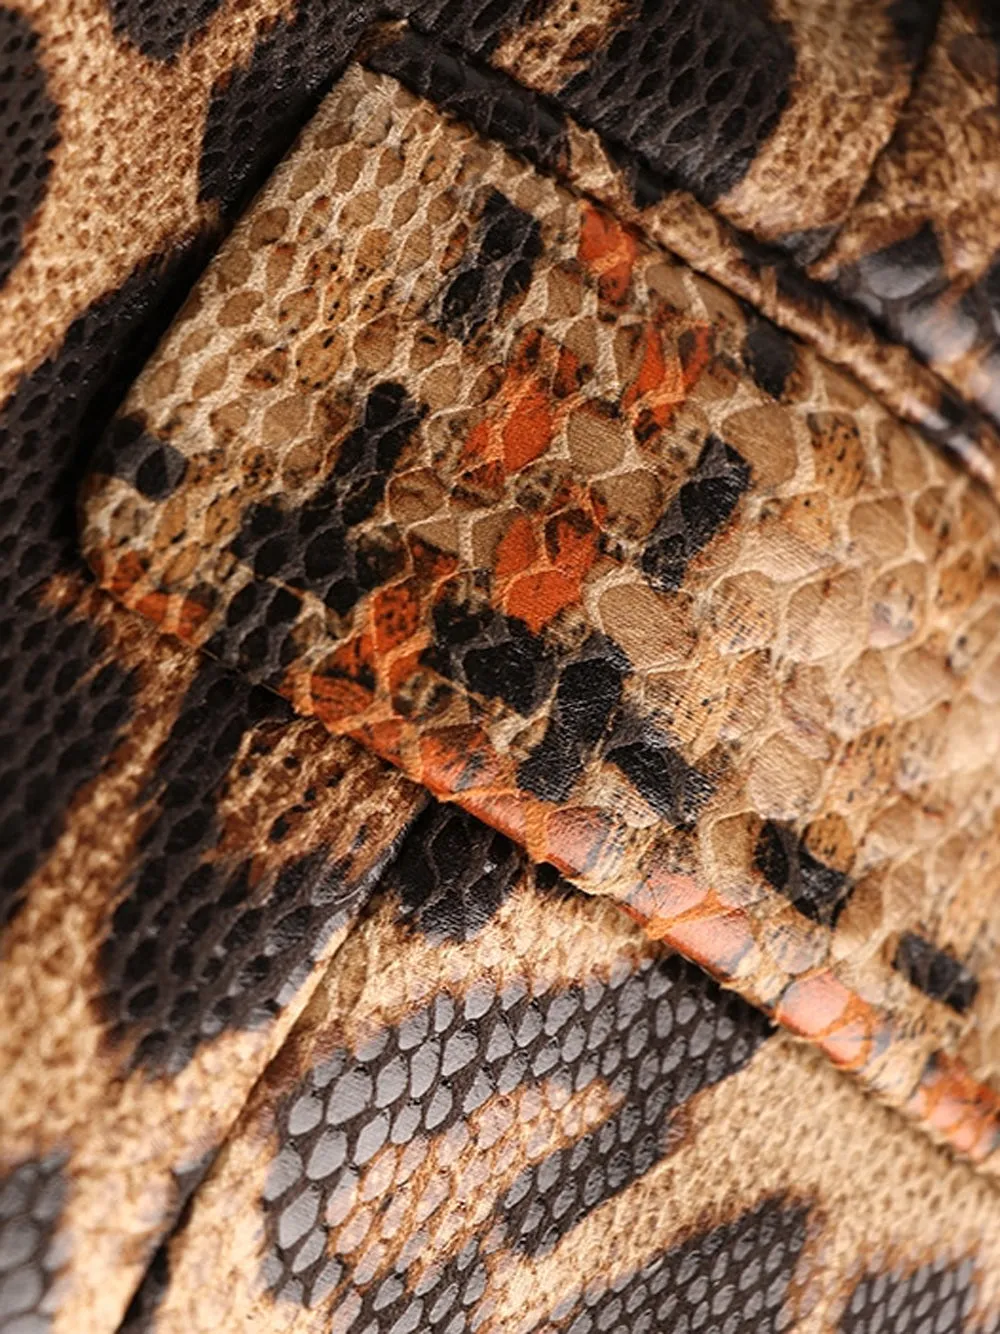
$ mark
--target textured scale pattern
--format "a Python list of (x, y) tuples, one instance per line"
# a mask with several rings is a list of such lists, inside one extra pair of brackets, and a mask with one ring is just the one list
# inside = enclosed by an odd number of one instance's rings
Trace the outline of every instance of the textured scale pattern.
[(168, 61), (175, 57), (181, 46), (202, 27), (220, 5), (221, 0), (175, 0), (171, 3), (157, 3), (153, 0), (107, 0), (114, 29), (131, 42), (145, 55), (157, 60)]
[[(231, 546), (232, 554), (249, 564), (259, 580), (276, 579), (300, 590), (313, 592), (333, 611), (344, 616), (391, 572), (391, 555), (378, 547), (370, 549), (355, 545), (351, 540), (360, 525), (372, 515), (383, 498), (385, 481), (421, 416), (400, 385), (382, 381), (374, 386), (366, 399), (361, 422), (346, 440), (326, 486), (301, 509), (287, 513), (274, 506), (262, 505), (252, 508)], [(297, 603), (282, 618), (272, 597), (267, 619), (277, 623), (294, 618)], [(256, 658), (254, 646), (243, 639), (240, 652), (251, 666)], [(245, 617), (234, 615), (239, 626)]]
[[(619, 1108), (596, 1129), (518, 1175), (497, 1201), (496, 1216), (486, 1221), (510, 1247), (530, 1255), (546, 1255), (585, 1215), (642, 1176), (666, 1152), (668, 1114), (697, 1090), (741, 1068), (765, 1034), (763, 1022), (738, 1009), (735, 1021), (709, 983), (700, 985), (690, 969), (675, 958), (612, 975), (609, 985), (561, 989), (533, 997), (516, 983), (497, 996), (484, 984), (458, 1007), (445, 993), (357, 1056), (341, 1051), (327, 1059), (281, 1115), (279, 1135), (283, 1148), (263, 1193), (276, 1249), (267, 1271), (280, 1298), (292, 1288), (310, 1306), (332, 1286), (327, 1250), (344, 1251), (335, 1229), (320, 1221), (335, 1212), (331, 1203), (385, 1144), (404, 1146), (429, 1135), (441, 1136), (476, 1112), (494, 1092), (503, 1096), (547, 1082), (583, 1098), (603, 1078)], [(423, 1295), (419, 1311), (397, 1314), (416, 1325), (445, 1300), (445, 1283)], [(456, 1292), (453, 1307), (429, 1317), (433, 1324), (446, 1323), (465, 1302)], [(409, 1163), (404, 1176), (386, 1186), (395, 1195), (416, 1164)], [(406, 1280), (392, 1278), (385, 1285), (403, 1292)]]
[(788, 1286), (807, 1234), (803, 1212), (777, 1201), (765, 1204), (734, 1222), (713, 1229), (656, 1257), (638, 1271), (602, 1291), (587, 1293), (573, 1308), (541, 1327), (546, 1331), (565, 1330), (577, 1334), (629, 1334), (665, 1328), (697, 1328), (706, 1324), (733, 1334), (776, 1334), (786, 1326)]
[(970, 1281), (971, 1276), (968, 1264), (954, 1267), (938, 1263), (932, 1266), (924, 1266), (908, 1274), (888, 1273), (865, 1275), (854, 1289), (839, 1327), (843, 1334), (867, 1334), (886, 1329), (891, 1334), (918, 1328), (966, 1329), (975, 1327), (970, 1318), (975, 1300)]
[(721, 3), (690, 7), (681, 0), (649, 0), (632, 8), (630, 20), (615, 32), (610, 43), (560, 90), (560, 101), (586, 125), (638, 152), (653, 168), (711, 203), (738, 182), (775, 128), (787, 103), (795, 56), (786, 29), (770, 20), (764, 3), (738, 9)]
[[(934, 1148), (761, 1018), (541, 865), (525, 881), (519, 842), (573, 872), (594, 831), (573, 805), (601, 763), (602, 801), (631, 827), (670, 829), (667, 858), (630, 911), (739, 987), (990, 1171), (995, 1033), (992, 790), (981, 778), (993, 704), (992, 506), (832, 367), (836, 365), (997, 490), (995, 149), (997, 24), (988, 4), (772, 0), (766, 5), (471, 0), (349, 4), (344, 0), (8, 0), (0, 9), (0, 947), (0, 1330), (12, 1334), (317, 1328), (402, 1334), (411, 1326), (573, 1332), (715, 1327), (990, 1334), (997, 1328), (996, 1208), (987, 1183)], [(392, 76), (467, 129), (446, 134), (428, 105), (407, 123), (416, 144), (438, 144), (415, 176), (411, 142), (393, 164), (379, 120), (344, 119), (286, 192), (301, 200), (336, 161), (339, 215), (294, 229), (257, 208), (257, 259), (297, 330), (340, 323), (349, 341), (315, 340), (292, 369), (260, 342), (262, 309), (231, 307), (249, 373), (213, 422), (225, 459), (257, 436), (232, 405), (242, 396), (322, 403), (311, 442), (289, 454), (295, 409), (275, 412), (233, 491), (218, 483), (212, 517), (229, 545), (187, 603), (158, 586), (141, 609), (189, 638), (209, 629), (221, 667), (182, 648), (85, 581), (73, 497), (88, 465), (162, 516), (161, 539), (177, 544), (197, 468), (141, 416), (104, 427), (220, 239), (352, 58)], [(284, 1250), (267, 1175), (295, 1136), (290, 1109), (333, 1055), (392, 1084), (378, 1042), (414, 1067), (437, 1062), (434, 1033), (397, 1052), (399, 1033), (447, 1011), (454, 1068), (421, 1097), (390, 1100), (394, 1134), (365, 1163), (316, 1159), (329, 1213)], [(410, 726), (430, 716), (486, 723), (514, 759), (484, 808), (479, 740), (440, 728), (412, 773), (478, 811), (434, 803), (372, 756), (246, 679), (284, 685), (304, 644), (337, 643), (376, 599), (379, 636), (334, 664), (326, 724), (386, 687)], [(828, 588), (816, 623), (860, 624), (836, 572), (862, 568), (868, 636), (787, 668), (792, 584)], [(457, 559), (421, 631), (383, 594), (407, 567), (416, 542)], [(730, 744), (771, 707), (783, 720), (734, 838)], [(807, 769), (847, 803), (846, 825), (783, 803)], [(471, 130), (518, 155), (476, 185), (450, 175), (454, 148), (483, 165)], [(481, 1019), (496, 1035), (514, 1010), (532, 1069), (470, 1045)], [(660, 610), (607, 616), (599, 596), (625, 566)], [(188, 307), (182, 367), (219, 374), (204, 345), (203, 287)], [(690, 908), (685, 875), (702, 858), (740, 883)], [(666, 601), (687, 608), (665, 662), (640, 652)], [(856, 790), (886, 792), (888, 751), (905, 794), (874, 817)], [(330, 244), (291, 292), (288, 275), (325, 228), (352, 256)], [(543, 176), (598, 205), (581, 228)], [(771, 564), (732, 571), (739, 534), (770, 552)], [(656, 1026), (668, 1012), (685, 1041), (671, 1069)], [(244, 258), (223, 259), (230, 296), (247, 290)], [(497, 408), (458, 475), (454, 451)], [(294, 1229), (311, 1210), (311, 1185), (287, 1203)], [(576, 1050), (583, 1013), (602, 1068)], [(672, 261), (667, 250), (730, 290), (740, 305)], [(372, 197), (395, 201), (388, 227), (368, 216)], [(496, 803), (530, 796), (524, 828)], [(465, 1103), (428, 1130), (454, 1085)], [(378, 1139), (380, 1107), (350, 1124)], [(235, 566), (246, 581), (230, 600), (218, 591)], [(559, 1052), (532, 1034), (542, 1010)], [(652, 304), (661, 323), (630, 347)], [(317, 325), (307, 290), (330, 298)], [(398, 762), (390, 736), (363, 736)]]
[[(836, 229), (832, 225), (804, 227), (799, 216), (792, 231), (780, 224), (788, 207), (795, 211), (803, 204), (807, 182), (816, 187), (819, 217), (827, 217), (831, 198), (841, 209), (843, 194), (814, 160), (809, 171), (797, 175), (794, 199), (783, 197), (784, 170), (766, 166), (770, 150), (760, 154), (761, 175), (743, 195), (733, 218), (766, 240), (727, 222), (620, 141), (609, 141), (583, 127), (562, 108), (547, 62), (536, 68), (532, 57), (550, 42), (549, 21), (537, 35), (514, 36), (491, 57), (504, 68), (490, 69), (442, 48), (433, 39), (408, 29), (390, 29), (377, 41), (369, 58), (372, 67), (394, 75), (413, 90), (548, 170), (554, 170), (638, 225), (691, 264), (815, 346), (827, 359), (851, 372), (902, 419), (915, 425), (932, 441), (952, 451), (995, 489), (1000, 441), (995, 425), (899, 344), (887, 342), (855, 304), (840, 300), (823, 280), (809, 276), (802, 265), (823, 252)], [(797, 126), (772, 138), (776, 157), (798, 155), (803, 142), (837, 142), (837, 152), (817, 155), (823, 166), (852, 177), (859, 164), (841, 151), (855, 105), (842, 98), (844, 73), (828, 60), (828, 47), (860, 37), (856, 12), (846, 16), (850, 32), (838, 33), (827, 5), (812, 36), (819, 42), (796, 86), (814, 89), (801, 106), (794, 101), (786, 121)], [(888, 129), (869, 114), (865, 135), (873, 152)], [(925, 37), (929, 6), (918, 6), (913, 18)], [(750, 313), (747, 319), (765, 341), (768, 322)], [(838, 85), (825, 96), (814, 91), (829, 77)], [(857, 100), (877, 94), (872, 86)], [(751, 218), (738, 212), (748, 204)], [(879, 22), (871, 6), (865, 14)]]
[(3, 5), (0, 9), (0, 138), (5, 147), (0, 161), (0, 287), (14, 267), (21, 253), (24, 233), (42, 199), (51, 166), (51, 153), (58, 139), (57, 110), (49, 94), (38, 56), (38, 35), (26, 20), (14, 10)]
[[(913, 995), (924, 972), (892, 967), (901, 934), (918, 929), (947, 856), (965, 943), (935, 942), (974, 975), (987, 962), (999, 923), (978, 893), (1000, 799), (993, 774), (996, 515), (988, 498), (857, 389), (613, 218), (436, 114), (385, 77), (351, 71), (206, 277), (195, 310), (177, 325), (127, 403), (151, 449), (177, 452), (179, 483), (163, 502), (106, 473), (90, 483), (85, 547), (104, 585), (137, 610), (282, 691), (298, 710), (362, 741), (586, 886), (621, 899), (666, 936), (975, 1159), (993, 1161), (1000, 1127), (992, 1097), (966, 1097), (986, 1050), (931, 988), (918, 1011)], [(533, 235), (531, 270), (501, 301), (502, 321), (442, 326), (441, 312), (468, 271), (495, 272), (482, 240), (503, 216), (513, 238)], [(194, 334), (204, 350), (198, 368), (182, 366), (180, 348)], [(285, 257), (290, 236), (302, 237), (295, 264)]]
[(99, 628), (52, 608), (39, 607), (30, 615), (9, 614), (0, 628), (0, 671), (5, 679), (0, 705), (0, 753), (4, 758), (0, 779), (0, 921), (8, 921), (23, 903), (23, 887), (57, 839), (66, 805), (79, 788), (95, 778), (119, 739), (131, 711), (134, 681), (106, 649)]
[(59, 1263), (58, 1247), (54, 1237), (58, 1217), (65, 1192), (61, 1156), (57, 1154), (41, 1160), (27, 1160), (0, 1176), (0, 1329), (5, 1334), (41, 1334), (49, 1327), (47, 1318), (52, 1306), (50, 1291)]
[[(105, 988), (101, 1002), (113, 1021), (112, 1035), (137, 1039), (134, 1061), (155, 1069), (177, 1070), (188, 1062), (195, 1046), (229, 1027), (261, 1027), (273, 1020), (299, 987), (332, 935), (343, 928), (371, 888), (371, 876), (353, 874), (351, 852), (374, 842), (377, 867), (385, 852), (378, 844), (386, 825), (376, 802), (366, 805), (366, 772), (353, 769), (354, 749), (338, 757), (330, 751), (319, 768), (305, 747), (288, 743), (298, 730), (281, 701), (209, 664), (195, 676), (181, 705), (144, 796), (157, 811), (140, 836), (136, 870), (113, 915), (99, 955)], [(224, 783), (263, 781), (269, 767), (286, 772), (300, 800), (281, 805), (266, 829), (267, 841), (279, 856), (285, 843), (294, 845), (303, 823), (351, 811), (353, 848), (338, 857), (329, 844), (281, 859), (269, 876), (246, 855), (217, 856), (227, 837), (219, 819), (228, 801)], [(204, 801), (205, 781), (222, 789), (215, 817)]]
[(642, 191), (648, 200), (681, 187), (759, 240), (778, 243), (803, 261), (821, 251), (849, 213), (895, 125), (923, 51), (933, 34), (936, 6), (910, 3), (866, 7), (781, 0), (738, 7), (721, 0), (690, 7), (671, 0), (604, 1), (585, 10), (568, 0), (556, 1), (510, 33), (490, 54), (490, 61), (528, 87), (549, 94), (583, 123), (598, 130), (615, 152), (637, 155), (644, 164)]
[[(18, 833), (6, 868), (20, 892), (5, 898), (2, 1089), (4, 1162), (60, 1163), (62, 1213), (51, 1222), (45, 1273), (13, 1279), (2, 1300), (0, 1320), (14, 1313), (15, 1292), (40, 1292), (43, 1306), (18, 1307), (12, 1334), (48, 1330), (52, 1314), (84, 1309), (93, 1328), (114, 1329), (160, 1236), (170, 1230), (259, 1073), (291, 1026), (423, 799), (354, 745), (333, 746), (322, 728), (295, 718), (281, 700), (144, 632), (96, 593), (65, 577), (50, 581), (48, 614), (55, 641), (35, 635), (29, 662), (42, 662), (26, 679), (34, 743), (27, 760), (48, 782), (8, 788), (17, 800), (32, 802), (35, 818), (10, 821)], [(38, 1229), (16, 1191), (3, 1243), (19, 1255)], [(96, 661), (79, 678), (70, 647), (95, 645)], [(58, 676), (51, 642), (71, 669)], [(73, 796), (60, 820), (58, 802), (70, 789)]]
[[(149, 1286), (149, 1328), (161, 1334), (261, 1325), (291, 1331), (588, 1331), (858, 1329), (907, 1313), (901, 1329), (994, 1330), (996, 1302), (966, 1248), (973, 1238), (982, 1265), (1000, 1239), (975, 1211), (990, 1208), (991, 1186), (917, 1137), (896, 1137), (897, 1116), (869, 1100), (818, 1056), (769, 1029), (761, 1014), (649, 939), (611, 905), (535, 874), (521, 863), (515, 886), (488, 920), (461, 942), (430, 939), (403, 917), (394, 891), (371, 904), (216, 1160)], [(915, 1192), (927, 1156), (943, 1174), (921, 1212)], [(953, 1228), (931, 1266), (923, 1262), (925, 1237)], [(399, 854), (401, 868), (423, 842), (417, 825)], [(206, 1265), (219, 1277), (220, 1291), (196, 1281)], [(874, 1154), (879, 1175), (854, 1170)]]
[(0, 920), (8, 920), (20, 906), (27, 883), (57, 839), (67, 809), (82, 788), (97, 778), (119, 741), (133, 704), (135, 673), (109, 653), (106, 633), (51, 597), (39, 596), (38, 585), (62, 565), (77, 560), (73, 493), (80, 469), (78, 444), (81, 433), (103, 424), (116, 404), (107, 382), (134, 372), (153, 345), (158, 324), (172, 312), (168, 294), (173, 280), (184, 275), (186, 264), (182, 254), (170, 264), (141, 265), (114, 294), (99, 300), (74, 320), (59, 348), (22, 377), (0, 409), (0, 437), (5, 445), (0, 462), (0, 716)]
[(1000, 249), (997, 244), (998, 210), (988, 182), (1000, 163), (997, 132), (999, 121), (995, 94), (1000, 66), (1000, 35), (993, 6), (978, 0), (945, 0), (932, 47), (895, 132), (855, 210), (829, 250), (814, 265), (816, 273), (865, 310), (894, 338), (914, 348), (961, 396), (978, 403), (996, 420), (1000, 420), (1000, 279)]

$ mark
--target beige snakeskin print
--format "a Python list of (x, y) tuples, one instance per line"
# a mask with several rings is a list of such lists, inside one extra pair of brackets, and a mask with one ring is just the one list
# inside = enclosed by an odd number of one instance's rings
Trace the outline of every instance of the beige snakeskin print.
[[(160, 504), (122, 480), (97, 477), (86, 492), (84, 545), (106, 587), (196, 644), (224, 632), (252, 570), (232, 552), (249, 505), (308, 503), (354, 422), (351, 404), (371, 385), (391, 380), (426, 409), (361, 540), (402, 563), (383, 592), (342, 615), (305, 587), (278, 683), (300, 710), (364, 739), (417, 778), (509, 832), (582, 885), (621, 898), (659, 934), (713, 969), (976, 1160), (996, 1161), (993, 1097), (969, 1079), (992, 1077), (997, 907), (979, 889), (993, 867), (997, 805), (995, 502), (840, 373), (794, 347), (784, 382), (769, 393), (745, 369), (750, 329), (732, 299), (604, 214), (380, 77), (351, 71), (215, 264), (126, 406), (182, 462), (184, 480)], [(595, 631), (619, 646), (629, 661), (623, 697), (629, 710), (654, 720), (677, 762), (709, 791), (691, 824), (662, 817), (614, 762), (592, 757), (561, 804), (520, 791), (513, 775), (543, 738), (550, 701), (519, 711), (448, 685), (419, 657), (434, 641), (426, 610), (446, 592), (470, 608), (500, 607), (571, 654)], [(469, 340), (447, 335), (441, 292), (475, 235), (491, 190), (538, 225), (541, 248), (527, 285)], [(707, 470), (744, 481), (718, 529), (689, 556), (675, 585), (657, 586), (643, 555), (684, 484)], [(976, 967), (982, 985), (967, 1018), (920, 998), (889, 965), (901, 933), (919, 924)], [(775, 828), (795, 830), (806, 853), (852, 889), (835, 928), (796, 909), (761, 866)], [(476, 572), (493, 569), (485, 595)]]

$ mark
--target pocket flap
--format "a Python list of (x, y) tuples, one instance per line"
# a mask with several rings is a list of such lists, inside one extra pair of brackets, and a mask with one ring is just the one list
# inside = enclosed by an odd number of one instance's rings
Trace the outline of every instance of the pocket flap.
[(996, 873), (1000, 702), (993, 651), (997, 522), (993, 501), (852, 383), (594, 203), (443, 116), (388, 77), (352, 67), (217, 258), (134, 389), (84, 488), (84, 549), (101, 582), (132, 608), (288, 697), (299, 711), (363, 742), (439, 795), (456, 801), (585, 888), (612, 896), (664, 938), (979, 1160), (996, 1155), (997, 1098), (970, 1073), (989, 1059), (967, 1017), (988, 1002), (973, 975), (1000, 931), (996, 905), (978, 893), (985, 873)]

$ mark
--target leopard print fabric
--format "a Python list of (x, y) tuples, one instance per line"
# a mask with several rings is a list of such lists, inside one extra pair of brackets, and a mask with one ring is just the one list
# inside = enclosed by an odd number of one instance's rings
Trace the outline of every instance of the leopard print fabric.
[(1000, 165), (1000, 123), (996, 92), (1000, 68), (1000, 25), (993, 5), (951, 0), (944, 8), (935, 41), (893, 137), (835, 243), (814, 265), (814, 272), (862, 309), (897, 339), (909, 345), (966, 399), (978, 403), (995, 420), (1000, 418), (1000, 397), (995, 376), (1000, 362), (1000, 256), (997, 249), (997, 203), (991, 184)]
[[(542, 1331), (718, 1328), (746, 1334), (785, 1329), (856, 1331), (880, 1327), (996, 1328), (990, 1257), (1000, 1238), (989, 1223), (994, 1188), (917, 1138), (901, 1146), (893, 1114), (867, 1099), (820, 1056), (771, 1031), (760, 1014), (652, 941), (609, 904), (521, 871), (490, 921), (465, 940), (413, 931), (407, 861), (401, 858), (384, 902), (359, 925), (248, 1105), (137, 1308), (158, 1334), (231, 1328)], [(936, 1184), (929, 1210), (915, 1192), (932, 1160)], [(880, 1182), (858, 1192), (872, 1159), (880, 1164)], [(805, 1106), (788, 1129), (788, 1098)]]
[[(939, 450), (990, 486), (998, 447), (986, 399), (855, 291), (825, 261), (861, 227), (948, 50), (978, 79), (984, 62), (932, 6), (754, 4), (528, 4), (51, 0), (1, 6), (0, 319), (3, 774), (1, 788), (0, 1330), (374, 1329), (627, 1330), (638, 1328), (992, 1330), (997, 1322), (995, 1167), (992, 711), (993, 501)], [(334, 95), (193, 293), (161, 352), (148, 358), (209, 257), (331, 86)], [(82, 525), (102, 590), (82, 564), (73, 497), (87, 469)], [(147, 360), (123, 417), (105, 424)]]
[[(961, 1018), (975, 1001), (987, 1032), (995, 1022), (977, 995), (916, 1009), (905, 928), (930, 913), (943, 847), (963, 848), (969, 879), (950, 872), (968, 942), (992, 954), (994, 903), (977, 895), (997, 818), (989, 637), (976, 658), (972, 627), (994, 618), (992, 501), (819, 363), (602, 212), (440, 117), (390, 79), (349, 71), (225, 249), (131, 394), (84, 493), (84, 547), (103, 585), (133, 608), (287, 697), (297, 710), (365, 743), (435, 793), (454, 799), (583, 886), (617, 897), (668, 939), (983, 1161), (995, 1151), (994, 1113), (978, 1105), (953, 1121), (936, 1115), (939, 1082), (984, 1072)], [(960, 641), (970, 660), (942, 710), (941, 672), (956, 673)], [(948, 557), (930, 569), (947, 525)]]

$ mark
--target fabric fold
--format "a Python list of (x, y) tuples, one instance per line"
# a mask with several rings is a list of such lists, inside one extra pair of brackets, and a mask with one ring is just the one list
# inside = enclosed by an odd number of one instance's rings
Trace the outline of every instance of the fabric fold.
[(83, 547), (101, 583), (125, 603), (401, 767), (407, 775), (508, 835), (580, 887), (614, 898), (647, 926), (988, 1171), (997, 1164), (997, 1095), (990, 1085), (995, 905), (977, 892), (990, 865), (997, 808), (993, 663), (995, 501), (859, 387), (606, 210), (445, 116), (389, 77), (350, 68), (224, 248), (133, 390), (83, 492)]

